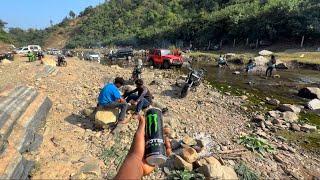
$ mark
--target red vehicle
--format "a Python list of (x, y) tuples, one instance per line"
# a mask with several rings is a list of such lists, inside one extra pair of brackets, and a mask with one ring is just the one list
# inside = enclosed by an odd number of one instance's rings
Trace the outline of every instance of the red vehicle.
[(177, 51), (175, 51), (173, 52), (167, 49), (154, 49), (149, 51), (148, 60), (150, 64), (150, 65), (160, 67), (162, 67), (166, 69), (170, 68), (172, 66), (176, 66), (180, 68), (181, 67), (183, 63), (183, 59), (181, 55), (182, 54)]

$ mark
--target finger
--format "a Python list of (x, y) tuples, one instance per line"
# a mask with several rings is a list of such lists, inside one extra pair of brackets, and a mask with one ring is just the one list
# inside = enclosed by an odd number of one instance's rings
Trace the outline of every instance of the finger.
[(133, 153), (142, 160), (144, 155), (145, 147), (145, 121), (144, 117), (139, 116), (139, 123), (138, 128), (135, 134), (133, 143), (131, 148), (131, 152)]
[(168, 157), (172, 152), (172, 150), (170, 140), (168, 137), (165, 137), (165, 141), (166, 153)]

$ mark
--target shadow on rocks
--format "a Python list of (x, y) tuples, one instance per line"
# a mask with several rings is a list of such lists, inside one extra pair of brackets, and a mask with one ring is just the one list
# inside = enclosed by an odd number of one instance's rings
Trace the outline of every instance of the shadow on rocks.
[(90, 120), (90, 118), (75, 114), (73, 114), (71, 115), (66, 118), (65, 117), (65, 121), (69, 122), (69, 123), (77, 126), (82, 128), (86, 130), (87, 129), (89, 129), (93, 131), (98, 131), (102, 129), (100, 129), (95, 127), (95, 126), (92, 120)]
[(161, 95), (166, 96), (168, 96), (175, 99), (180, 99), (180, 96), (181, 88), (180, 88), (173, 84), (172, 86), (171, 84), (171, 89), (168, 89), (161, 92)]

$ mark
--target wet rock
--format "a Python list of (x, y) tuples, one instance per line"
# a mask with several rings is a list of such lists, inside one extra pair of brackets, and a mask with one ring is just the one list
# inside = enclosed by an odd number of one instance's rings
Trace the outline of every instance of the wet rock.
[(198, 157), (198, 154), (195, 149), (194, 149), (190, 147), (187, 147), (183, 148), (181, 157), (186, 161), (189, 163), (192, 163), (196, 161)]
[(301, 131), (308, 132), (314, 132), (318, 129), (316, 128), (318, 127), (310, 125), (306, 124), (300, 127)]
[(316, 99), (314, 98), (320, 99), (320, 88), (314, 87), (308, 87), (304, 88), (300, 90), (299, 89), (298, 95), (301, 97), (309, 99)]
[(191, 164), (186, 161), (181, 157), (177, 155), (173, 155), (173, 167), (178, 170), (185, 170), (192, 171), (193, 167), (192, 164)]
[(282, 118), (286, 121), (290, 122), (294, 122), (298, 120), (299, 118), (296, 113), (288, 111), (283, 113), (282, 114)]
[(263, 115), (257, 115), (253, 117), (252, 120), (252, 121), (256, 123), (261, 123), (259, 122), (265, 121), (265, 119)]
[(276, 99), (266, 98), (267, 105), (268, 104), (276, 106), (280, 105), (280, 101)]
[(316, 110), (320, 109), (320, 99), (314, 99), (312, 100), (307, 103), (307, 107), (312, 110)]
[(283, 112), (289, 111), (291, 112), (298, 113), (296, 114), (300, 113), (301, 109), (301, 108), (295, 105), (287, 104), (283, 104), (279, 106), (278, 109)]
[(290, 129), (294, 131), (300, 131), (300, 126), (299, 125), (295, 123), (291, 123)]
[(189, 136), (185, 136), (182, 141), (183, 141), (183, 143), (189, 146), (193, 146), (197, 144), (197, 143), (194, 139)]

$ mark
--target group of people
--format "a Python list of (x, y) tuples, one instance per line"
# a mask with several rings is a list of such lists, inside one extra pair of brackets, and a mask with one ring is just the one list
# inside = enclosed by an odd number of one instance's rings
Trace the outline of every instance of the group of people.
[(134, 115), (139, 117), (141, 110), (142, 110), (148, 107), (152, 104), (153, 97), (151, 93), (148, 88), (144, 85), (144, 83), (142, 79), (137, 79), (135, 82), (136, 87), (133, 91), (127, 92), (122, 95), (121, 94), (119, 88), (120, 88), (124, 85), (125, 81), (122, 77), (116, 77), (113, 83), (110, 83), (104, 86), (99, 95), (98, 100), (98, 106), (102, 108), (103, 109), (111, 109), (118, 108), (120, 109), (120, 113), (118, 119), (118, 123), (120, 124), (124, 124), (128, 123), (129, 119), (125, 117), (128, 109), (129, 103), (135, 106), (135, 111)]
[[(271, 55), (271, 59), (270, 60), (267, 64), (266, 75), (267, 77), (271, 77), (272, 75), (273, 70), (276, 68), (276, 59), (274, 55)], [(256, 63), (255, 63), (253, 58), (250, 58), (246, 66), (245, 71), (248, 73), (254, 69), (255, 66), (256, 68)], [(228, 66), (228, 64), (225, 56), (220, 55), (219, 59), (218, 60), (218, 65), (219, 67), (223, 67)]]

